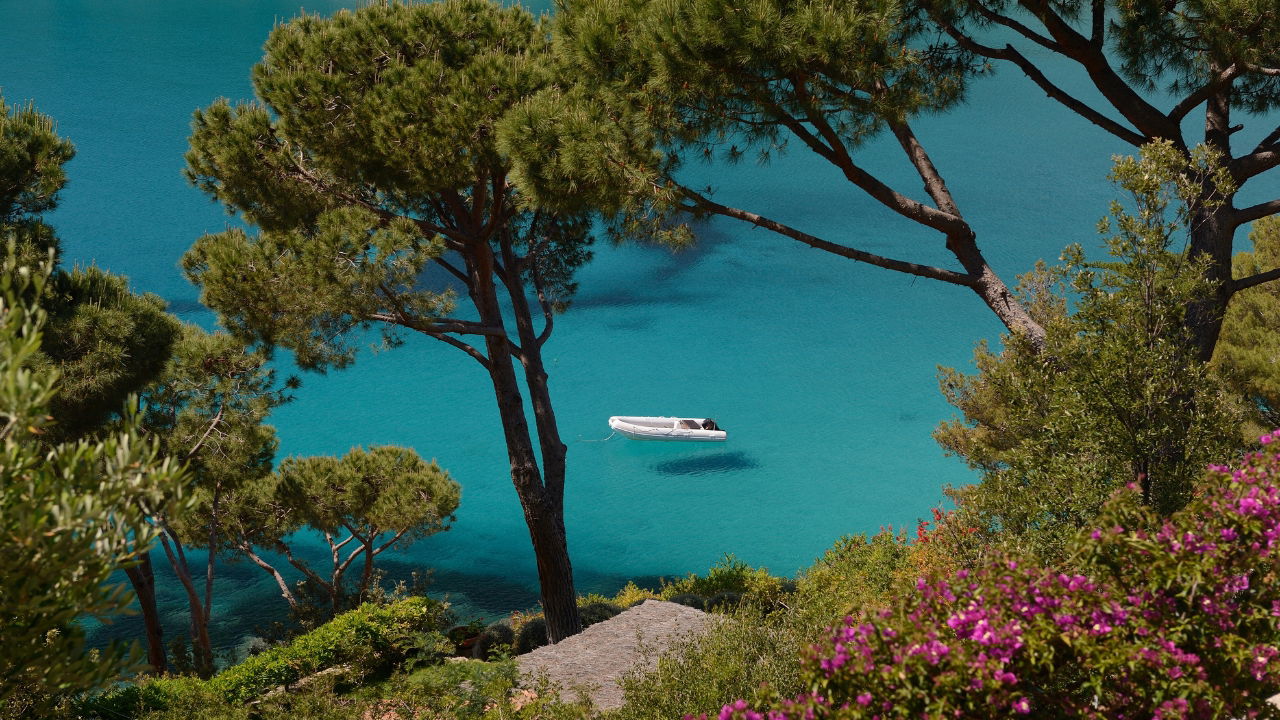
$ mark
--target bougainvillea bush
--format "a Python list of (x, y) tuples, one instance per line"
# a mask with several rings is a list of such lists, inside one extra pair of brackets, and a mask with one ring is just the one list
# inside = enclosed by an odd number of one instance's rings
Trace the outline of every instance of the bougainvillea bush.
[(1074, 541), (1071, 574), (1036, 567), (1013, 555), (975, 570), (924, 578), (895, 607), (859, 618), (847, 617), (802, 663), (808, 693), (794, 698), (769, 697), (767, 689), (751, 702), (741, 700), (721, 710), (721, 720), (812, 720), (819, 718), (985, 718), (1024, 715), (1036, 718), (1277, 718), (1280, 711), (1265, 700), (1280, 690), (1280, 585), (1277, 581), (1280, 527), (1280, 433), (1262, 437), (1263, 450), (1246, 457), (1238, 469), (1212, 466), (1186, 509), (1163, 519), (1141, 505), (1135, 488), (1119, 493), (1102, 511), (1097, 528)]

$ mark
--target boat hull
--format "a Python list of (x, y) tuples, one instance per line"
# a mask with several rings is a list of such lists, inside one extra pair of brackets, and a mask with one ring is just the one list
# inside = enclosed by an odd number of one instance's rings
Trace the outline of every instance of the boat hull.
[(704, 418), (684, 418), (660, 416), (614, 416), (609, 418), (609, 426), (616, 432), (629, 438), (648, 441), (705, 442), (724, 442), (727, 438), (727, 433), (722, 430), (711, 430), (677, 427), (677, 422), (683, 420), (693, 420), (700, 425)]

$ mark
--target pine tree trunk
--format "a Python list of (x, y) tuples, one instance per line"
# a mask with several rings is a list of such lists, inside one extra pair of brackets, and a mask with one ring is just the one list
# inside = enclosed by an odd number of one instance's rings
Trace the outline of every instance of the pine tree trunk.
[[(1212, 357), (1222, 326), (1227, 305), (1231, 296), (1233, 242), (1237, 227), (1234, 221), (1234, 193), (1224, 198), (1219, 197), (1220, 205), (1192, 207), (1189, 255), (1195, 259), (1207, 257), (1210, 263), (1207, 271), (1208, 279), (1215, 285), (1215, 294), (1192, 305), (1188, 310), (1186, 322), (1192, 334), (1198, 358), (1207, 363)], [(1231, 90), (1229, 86), (1207, 100), (1205, 106), (1205, 143), (1220, 152), (1227, 159), (1231, 158), (1230, 100)], [(1208, 196), (1217, 189), (1207, 182), (1203, 191)], [(1210, 69), (1217, 71), (1221, 69), (1214, 64)]]
[[(542, 432), (540, 437), (546, 476), (540, 471), (537, 454), (533, 446), (510, 344), (505, 336), (485, 336), (489, 367), (511, 467), (511, 476), (525, 515), (539, 571), (540, 597), (546, 619), (549, 639), (553, 644), (582, 630), (578, 609), (563, 517), (564, 446), (557, 437)], [(493, 259), (487, 247), (473, 254), (468, 264), (472, 280), (471, 296), (485, 325), (503, 327), (504, 322), (493, 279)], [(549, 420), (554, 430), (554, 417), (549, 414), (549, 398), (546, 394), (546, 374), (542, 372), (540, 353), (536, 343), (526, 339), (521, 349), (531, 386), (540, 432)], [(526, 303), (522, 311), (518, 306), (515, 311), (524, 316), (519, 325), (529, 318)], [(531, 358), (536, 358), (536, 372), (529, 376)]]
[(167, 660), (163, 637), (163, 629), (158, 613), (156, 602), (154, 575), (150, 552), (142, 554), (138, 565), (126, 569), (126, 574), (138, 598), (145, 629), (147, 652), (147, 661), (153, 673), (162, 674), (167, 671)]

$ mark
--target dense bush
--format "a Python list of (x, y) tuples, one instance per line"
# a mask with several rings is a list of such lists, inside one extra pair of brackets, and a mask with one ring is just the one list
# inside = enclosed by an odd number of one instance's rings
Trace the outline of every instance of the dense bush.
[[(1135, 487), (1120, 493), (1105, 506), (1095, 529), (1072, 542), (1074, 574), (1063, 574), (1009, 557), (975, 571), (919, 580), (915, 594), (902, 594), (891, 609), (857, 619), (847, 618), (803, 664), (803, 685), (813, 692), (795, 697), (785, 690), (767, 705), (772, 720), (814, 717), (855, 718), (986, 717), (1027, 713), (1035, 717), (1134, 718), (1280, 717), (1280, 711), (1266, 702), (1280, 680), (1280, 547), (1280, 454), (1269, 451), (1250, 455), (1238, 471), (1212, 467), (1191, 505), (1165, 520), (1143, 503)], [(721, 710), (724, 720), (759, 720), (763, 715), (742, 700)]]
[(700, 610), (704, 610), (706, 605), (706, 598), (692, 593), (681, 593), (665, 598), (666, 601), (686, 606)]
[(619, 614), (624, 610), (616, 604), (605, 602), (592, 602), (579, 607), (580, 616), (584, 627), (586, 627), (607, 620)]
[[(721, 616), (704, 635), (678, 644), (650, 670), (634, 672), (622, 681), (626, 703), (617, 713), (617, 720), (662, 720), (713, 711), (736, 698), (751, 694), (764, 682), (784, 693), (799, 692), (801, 687), (798, 661), (805, 649), (821, 638), (823, 628), (864, 607), (878, 607), (889, 602), (895, 581), (908, 567), (917, 548), (885, 531), (870, 539), (860, 535), (843, 538), (795, 581), (774, 578), (753, 584), (757, 591), (743, 596), (741, 606)], [(667, 597), (671, 601), (706, 602), (699, 596), (689, 594)], [(739, 567), (735, 575), (760, 577), (760, 572)]]
[(765, 568), (754, 568), (730, 554), (726, 554), (711, 567), (705, 577), (692, 574), (673, 582), (664, 584), (661, 590), (662, 599), (670, 600), (673, 596), (691, 594), (708, 598), (723, 592), (748, 593), (777, 593), (781, 588), (783, 579), (771, 576)]
[(502, 622), (498, 622), (487, 625), (477, 638), (472, 648), (472, 658), (480, 660), (487, 660), (491, 658), (499, 646), (513, 647), (515, 642), (515, 634), (510, 625)]
[(528, 620), (517, 630), (514, 650), (515, 654), (524, 654), (549, 643), (545, 618), (539, 616)]
[(321, 670), (339, 665), (349, 665), (356, 672), (368, 672), (388, 665), (416, 653), (438, 653), (447, 649), (447, 642), (439, 630), (448, 625), (447, 606), (429, 598), (413, 597), (390, 605), (382, 606), (367, 604), (337, 617), (330, 622), (283, 645), (272, 648), (228, 669), (206, 681), (183, 677), (166, 677), (123, 686), (88, 700), (81, 707), (82, 714), (115, 720), (185, 702), (184, 698), (207, 695), (218, 697), (232, 703), (242, 703), (256, 698), (277, 686), (288, 685)]
[(677, 644), (662, 656), (651, 670), (638, 669), (621, 679), (625, 702), (611, 720), (668, 720), (715, 709), (737, 697), (752, 693), (764, 682), (792, 693), (800, 690), (797, 658), (810, 639), (800, 628), (777, 615), (765, 618), (748, 609), (719, 616), (706, 633)]

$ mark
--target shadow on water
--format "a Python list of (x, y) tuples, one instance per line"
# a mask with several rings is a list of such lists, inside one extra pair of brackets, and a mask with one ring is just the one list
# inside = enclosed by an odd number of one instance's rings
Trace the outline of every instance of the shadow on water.
[[(490, 572), (464, 572), (432, 569), (420, 563), (394, 558), (381, 558), (376, 566), (384, 573), (384, 586), (389, 587), (400, 581), (410, 584), (413, 572), (429, 570), (428, 595), (450, 601), (460, 622), (480, 616), (491, 621), (517, 610), (536, 609), (540, 601), (536, 575), (513, 574), (496, 567)], [(210, 632), (218, 653), (242, 652), (246, 641), (271, 623), (288, 621), (288, 608), (275, 585), (259, 570), (246, 564), (219, 562), (215, 590), (215, 610)], [(179, 635), (189, 635), (186, 599), (173, 593), (178, 588), (168, 567), (156, 567), (159, 601), (166, 644)], [(611, 596), (632, 580), (642, 587), (656, 589), (661, 586), (658, 576), (631, 577), (583, 569), (575, 572), (576, 589), (579, 594), (598, 593)], [(89, 646), (100, 648), (113, 641), (141, 641), (144, 632), (141, 618), (136, 614), (118, 618), (110, 624), (87, 627)]]
[(651, 466), (653, 470), (666, 475), (699, 475), (753, 469), (759, 467), (759, 463), (750, 455), (740, 451), (712, 454), (703, 454), (659, 462)]

